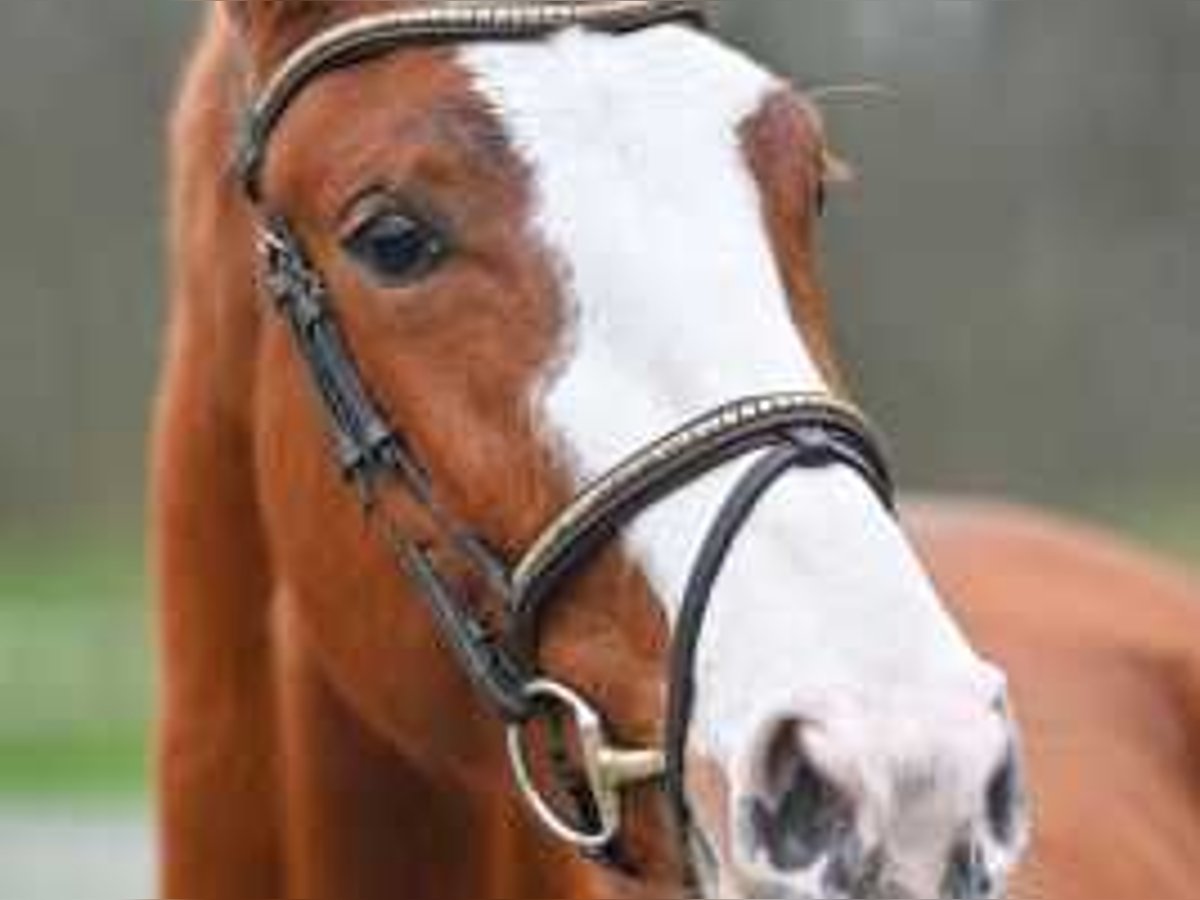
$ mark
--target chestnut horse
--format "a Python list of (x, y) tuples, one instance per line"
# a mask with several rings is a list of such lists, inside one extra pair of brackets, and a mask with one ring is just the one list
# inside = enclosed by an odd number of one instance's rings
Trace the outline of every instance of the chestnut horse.
[[(909, 519), (944, 601), (879, 494), (869, 440), (843, 401), (812, 246), (826, 151), (814, 109), (776, 77), (688, 23), (660, 21), (687, 0), (510, 3), (502, 15), (613, 19), (621, 28), (554, 28), (532, 40), (494, 33), (392, 43), (311, 73), (253, 140), (255, 177), (237, 178), (246, 111), (279, 71), (375, 18), (412, 12), (408, 4), (248, 0), (213, 5), (192, 62), (172, 134), (174, 291), (155, 439), (154, 496), (163, 657), (159, 768), (164, 895), (186, 897), (589, 897), (678, 895), (690, 870), (713, 897), (998, 897), (1027, 845), (1026, 756), (1037, 814), (1032, 857), (1015, 884), (1029, 897), (1191, 897), (1188, 862), (1200, 854), (1200, 785), (1193, 760), (1200, 737), (1200, 604), (1189, 581), (1091, 535), (1011, 510), (934, 505)], [(488, 581), (457, 555), (440, 523), (468, 522), (496, 560), (514, 560), (584, 487), (652, 440), (728, 401), (785, 391), (821, 399), (813, 409), (846, 412), (841, 433), (815, 428), (837, 451), (775, 479), (719, 556), (697, 625), (685, 628), (706, 532), (773, 451), (738, 454), (650, 505), (564, 584), (542, 623), (537, 667), (569, 682), (629, 747), (668, 745), (675, 644), (690, 642), (684, 778), (686, 829), (663, 803), (649, 764), (628, 797), (615, 870), (568, 850), (529, 815), (508, 776), (502, 724), (480, 700), (428, 608), (428, 583), (401, 578), (376, 516), (431, 551), (453, 596), (485, 597)], [(329, 422), (313, 402), (314, 363), (350, 397), (355, 378), (403, 436), (437, 502), (393, 479), (359, 478), (368, 515), (328, 461)], [(282, 220), (313, 269), (263, 272), (259, 240), (277, 263)], [(299, 293), (333, 308), (288, 329), (266, 297), (291, 305)], [(1027, 754), (1010, 711), (1022, 712)], [(970, 647), (952, 612), (991, 661)]]

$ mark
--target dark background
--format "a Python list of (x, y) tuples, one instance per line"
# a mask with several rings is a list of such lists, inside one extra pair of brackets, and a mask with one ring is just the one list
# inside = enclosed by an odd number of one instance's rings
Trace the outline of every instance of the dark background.
[[(842, 350), (862, 399), (889, 434), (906, 486), (1015, 497), (1086, 516), (1194, 563), (1200, 559), (1200, 10), (1194, 0), (896, 0), (727, 0), (721, 20), (727, 33), (807, 87), (880, 82), (888, 94), (830, 96), (823, 100), (836, 149), (858, 170), (857, 182), (834, 192), (823, 239)], [(22, 843), (4, 830), (13, 810), (59, 808), (74, 820), (86, 797), (117, 804), (144, 797), (144, 735), (152, 668), (148, 658), (142, 521), (145, 433), (163, 309), (162, 136), (178, 68), (202, 2), (96, 3), (91, 0), (40, 0), (0, 5), (0, 894), (48, 894), (46, 873), (21, 881)], [(83, 858), (51, 870), (84, 878)], [(106, 850), (89, 879), (114, 870)]]

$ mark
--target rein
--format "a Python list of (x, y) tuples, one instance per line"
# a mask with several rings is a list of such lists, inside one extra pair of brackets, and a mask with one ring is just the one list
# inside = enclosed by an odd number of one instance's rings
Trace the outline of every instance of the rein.
[[(236, 162), (241, 182), (257, 213), (266, 290), (290, 329), (327, 421), (339, 466), (408, 579), (427, 606), (443, 642), (481, 698), (506, 725), (508, 749), (517, 783), (536, 816), (554, 835), (592, 857), (614, 863), (621, 830), (621, 801), (625, 790), (654, 781), (663, 785), (684, 849), (697, 843), (686, 795), (685, 754), (693, 706), (695, 659), (715, 583), (735, 542), (764, 494), (789, 471), (845, 465), (861, 476), (890, 510), (894, 491), (887, 463), (868, 424), (854, 406), (825, 394), (785, 392), (729, 402), (642, 449), (582, 491), (513, 564), (444, 508), (419, 456), (381, 410), (364, 381), (335, 315), (333, 298), (320, 271), (312, 265), (289, 223), (266, 204), (261, 184), (271, 138), (293, 101), (318, 76), (405, 47), (473, 40), (535, 40), (575, 26), (621, 34), (676, 20), (705, 25), (705, 0), (547, 0), (501, 4), (460, 0), (354, 18), (312, 39), (289, 56), (249, 107)], [(538, 665), (539, 629), (547, 603), (564, 597), (572, 577), (643, 512), (721, 466), (755, 453), (763, 455), (730, 493), (700, 547), (672, 638), (664, 748), (624, 749), (610, 743), (603, 717), (575, 690), (544, 675)], [(478, 616), (475, 605), (444, 575), (429, 546), (415, 540), (384, 516), (377, 503), (383, 486), (397, 482), (425, 510), (460, 563), (482, 577), (499, 613), (497, 625)], [(578, 808), (566, 817), (537, 786), (527, 752), (527, 727), (540, 720), (572, 724), (581, 760), (579, 772), (567, 762), (565, 735), (554, 742), (560, 758), (553, 775)]]

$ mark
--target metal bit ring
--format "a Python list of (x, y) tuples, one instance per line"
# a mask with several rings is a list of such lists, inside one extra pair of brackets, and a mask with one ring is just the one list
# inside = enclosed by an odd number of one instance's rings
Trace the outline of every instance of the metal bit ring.
[(598, 818), (598, 827), (591, 832), (569, 821), (548, 802), (534, 780), (530, 767), (525, 738), (527, 730), (526, 725), (512, 725), (507, 730), (507, 743), (511, 766), (520, 791), (539, 822), (556, 837), (582, 850), (597, 851), (608, 847), (621, 831), (621, 793), (627, 788), (661, 778), (665, 771), (665, 756), (659, 749), (631, 750), (618, 748), (609, 743), (602, 718), (589, 703), (574, 690), (551, 680), (535, 680), (525, 687), (527, 699), (535, 706), (549, 712), (560, 710), (567, 713), (574, 726), (582, 756), (583, 770)]

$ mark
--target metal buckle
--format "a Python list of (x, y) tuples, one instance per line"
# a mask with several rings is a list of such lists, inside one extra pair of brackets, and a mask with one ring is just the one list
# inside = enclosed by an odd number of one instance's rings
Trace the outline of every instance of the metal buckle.
[(530, 770), (525, 739), (527, 725), (512, 725), (507, 730), (507, 742), (511, 765), (520, 790), (539, 822), (559, 839), (584, 851), (599, 851), (609, 846), (621, 831), (621, 793), (629, 787), (657, 780), (665, 774), (666, 764), (664, 752), (656, 749), (625, 749), (616, 747), (609, 742), (601, 717), (578, 693), (554, 681), (537, 679), (525, 687), (527, 699), (540, 710), (554, 711), (555, 707), (568, 713), (574, 723), (581, 753), (583, 769), (599, 820), (597, 830), (590, 832), (567, 820), (549, 803), (537, 786)]

